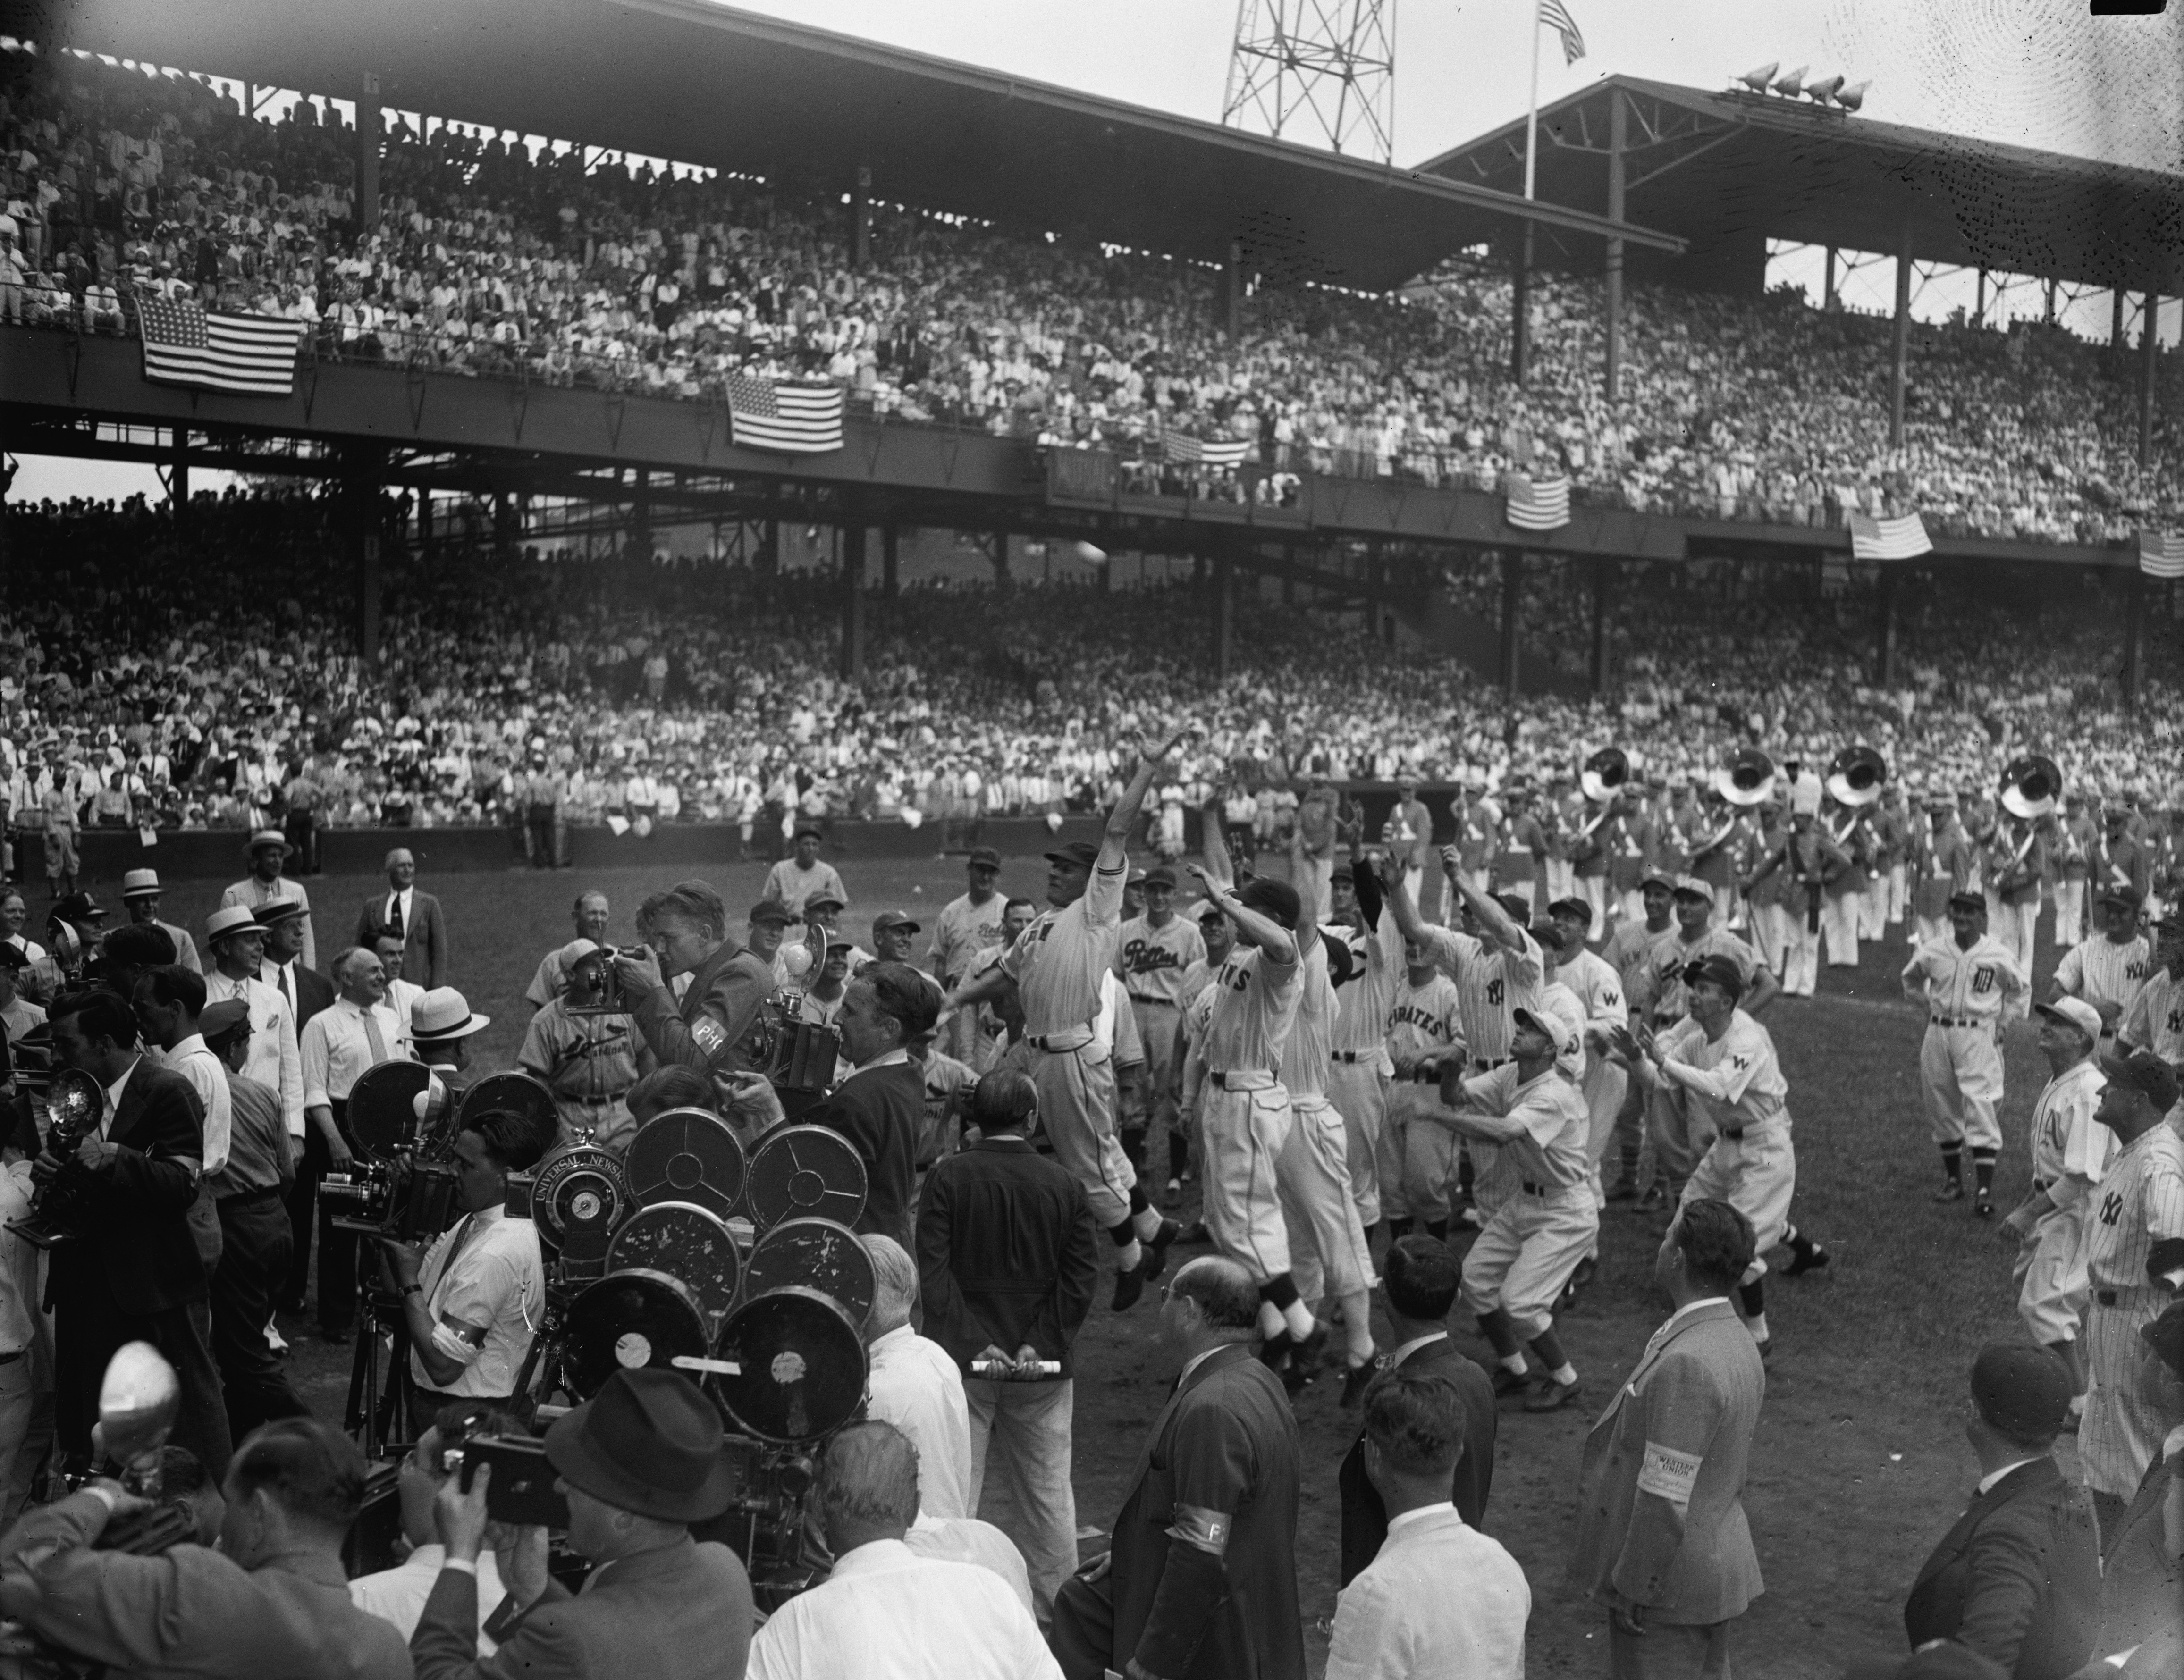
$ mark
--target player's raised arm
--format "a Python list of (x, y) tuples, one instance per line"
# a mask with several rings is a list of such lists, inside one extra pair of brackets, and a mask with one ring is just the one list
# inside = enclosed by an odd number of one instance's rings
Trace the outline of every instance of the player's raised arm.
[(1489, 943), (1506, 951), (1521, 951), (1524, 944), (1524, 933), (1507, 911), (1492, 897), (1477, 891), (1456, 871), (1450, 873), (1451, 884), (1473, 913), (1482, 935)]
[(1318, 901), (1318, 873), (1312, 866), (1301, 832), (1292, 832), (1290, 843), (1291, 882), (1299, 894), (1300, 906), (1296, 926), (1300, 933), (1318, 927), (1326, 907)]
[[(1429, 933), (1407, 891), (1401, 863), (1390, 854), (1380, 860), (1380, 882), (1385, 895), (1385, 904), (1402, 938), (1423, 947), (1429, 944)], [(1353, 865), (1354, 869), (1371, 868), (1369, 862)], [(1450, 879), (1454, 882), (1457, 876), (1451, 872)]]
[(1216, 882), (1207, 871), (1198, 864), (1187, 865), (1206, 889), (1207, 898), (1223, 911), (1236, 926), (1239, 938), (1257, 948), (1268, 960), (1287, 967), (1299, 960), (1296, 938), (1277, 921), (1243, 903), (1232, 886)]
[(1161, 745), (1148, 748), (1145, 737), (1140, 737), (1139, 759), (1125, 787), (1107, 815), (1095, 869), (1110, 873), (1127, 867), (1128, 837), (1154, 781), (1190, 731), (1186, 726), (1178, 729)]
[(1226, 843), (1217, 804), (1209, 798), (1201, 814), (1201, 866), (1190, 866), (1204, 880), (1223, 889), (1234, 887), (1234, 866)]

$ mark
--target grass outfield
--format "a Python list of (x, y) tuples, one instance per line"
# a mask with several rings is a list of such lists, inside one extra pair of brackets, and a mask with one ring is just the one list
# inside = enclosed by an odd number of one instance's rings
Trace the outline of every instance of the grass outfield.
[[(1736, 1666), (1774, 1680), (1832, 1676), (1853, 1656), (1903, 1650), (1900, 1605), (1925, 1551), (1959, 1513), (1977, 1473), (1955, 1418), (1971, 1357), (1989, 1338), (2020, 1338), (2010, 1278), (2011, 1249), (1963, 1204), (1929, 1204), (1939, 1168), (1919, 1105), (1915, 1065), (1924, 1015), (1902, 999), (1896, 976), (1907, 954), (1900, 939), (1867, 950), (1858, 970), (1824, 970), (1819, 999), (1779, 1003), (1764, 1018), (1786, 1064), (1801, 1171), (1794, 1219), (1833, 1251), (1830, 1270), (1795, 1282), (1769, 1281), (1769, 1317), (1776, 1349), (1745, 1499), (1768, 1588), (1736, 1631)], [(1504, 1412), (1487, 1527), (1523, 1564), (1535, 1594), (1528, 1671), (1538, 1676), (1601, 1672), (1604, 1616), (1566, 1588), (1577, 1471), (1585, 1432), (1666, 1311), (1648, 1282), (1659, 1221), (1619, 1208), (1606, 1215), (1601, 1274), (1561, 1327), (1585, 1390), (1573, 1409), (1543, 1417)], [(629, 910), (677, 873), (632, 868), (594, 874), (430, 875), (421, 883), (443, 898), (458, 985), (493, 1023), (478, 1039), (482, 1068), (510, 1066), (528, 1013), (521, 995), (541, 954), (569, 937), (568, 907), (580, 887), (604, 889), (614, 902), (614, 937), (630, 937)], [(1105, 1528), (1119, 1509), (1125, 1477), (1173, 1375), (1154, 1346), (1150, 1300), (1119, 1319), (1105, 1310), (1105, 1288), (1078, 1345), (1075, 1475), (1081, 1524)], [(1306, 1471), (1298, 1556), (1315, 1673), (1334, 1609), (1338, 1507), (1334, 1472), (1355, 1426), (1323, 1380), (1297, 1402)], [(858, 903), (844, 921), (861, 939), (872, 913), (893, 906), (932, 914), (961, 887), (956, 862), (862, 864), (852, 855), (835, 859)], [(2005, 1210), (2028, 1192), (2025, 1126), (2045, 1071), (2028, 1026), (2016, 1026), (2007, 1042), (2006, 1151), (1997, 1188)], [(346, 938), (376, 877), (321, 877), (309, 881), (322, 965)], [(296, 1377), (321, 1415), (338, 1416), (346, 1387), (349, 1350), (326, 1348), (292, 1325)], [(172, 882), (166, 895), (167, 916), (200, 932), (221, 882)], [(709, 872), (733, 909), (755, 899), (764, 873), (758, 865), (726, 865)], [(1004, 870), (1003, 887), (1038, 892), (1039, 865), (1024, 859)], [(1484, 1341), (1461, 1327), (1457, 1337), (1485, 1361)]]

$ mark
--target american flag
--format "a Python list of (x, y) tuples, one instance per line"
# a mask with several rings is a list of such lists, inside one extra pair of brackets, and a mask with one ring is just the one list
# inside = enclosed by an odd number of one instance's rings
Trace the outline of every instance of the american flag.
[(1557, 31), (1561, 38), (1566, 65), (1574, 64), (1586, 54), (1581, 33), (1563, 0), (1541, 0), (1539, 14), (1540, 21)]
[(139, 294), (144, 377), (237, 394), (285, 397), (292, 393), (297, 352), (304, 323), (289, 319), (208, 311), (195, 301)]
[(1569, 481), (1559, 475), (1535, 481), (1526, 474), (1510, 472), (1505, 476), (1506, 515), (1509, 526), (1521, 530), (1546, 531), (1559, 529), (1570, 524)]
[(2140, 569), (2148, 576), (2167, 579), (2184, 577), (2184, 535), (2142, 528), (2140, 531)]
[(1876, 520), (1863, 514), (1852, 513), (1849, 521), (1853, 556), (1860, 561), (1900, 561), (1932, 553), (1932, 544), (1919, 514), (1914, 513), (1899, 517)]
[(822, 453), (843, 448), (844, 392), (840, 387), (778, 383), (743, 375), (732, 375), (727, 383), (733, 439), (737, 446), (796, 453)]
[(1212, 468), (1235, 468), (1245, 460), (1251, 445), (1245, 440), (1206, 440), (1172, 433), (1162, 438), (1163, 456), (1170, 462), (1201, 464)]

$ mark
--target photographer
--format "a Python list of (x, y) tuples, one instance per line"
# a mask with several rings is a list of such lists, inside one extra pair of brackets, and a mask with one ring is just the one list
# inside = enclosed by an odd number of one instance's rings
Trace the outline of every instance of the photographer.
[(29, 1515), (0, 1540), (0, 1610), (76, 1655), (127, 1673), (253, 1676), (338, 1675), (359, 1680), (409, 1680), (412, 1666), (397, 1631), (350, 1604), (341, 1556), (344, 1538), (361, 1505), (367, 1466), (358, 1445), (334, 1427), (310, 1418), (289, 1418), (260, 1427), (237, 1451), (221, 1490), (226, 1506), (216, 1549), (186, 1543), (148, 1557), (94, 1548), (110, 1521), (148, 1506), (105, 1479)]
[[(704, 1073), (719, 1066), (748, 1033), (774, 985), (771, 966), (727, 937), (726, 907), (707, 882), (688, 880), (645, 902), (638, 922), (651, 949), (637, 958), (618, 954), (614, 964), (625, 998), (630, 999), (639, 1031), (660, 1064), (681, 1064)], [(691, 976), (679, 1003), (666, 982), (685, 972)]]
[[(391, 1623), (406, 1641), (414, 1634), (446, 1557), (435, 1523), (435, 1503), (441, 1490), (454, 1476), (462, 1444), (471, 1437), (521, 1436), (526, 1431), (514, 1413), (468, 1401), (457, 1401), (443, 1407), (398, 1466), (398, 1490), (402, 1533), (411, 1550), (397, 1566), (350, 1580), (348, 1591), (356, 1606)], [(505, 1595), (493, 1550), (488, 1549), (476, 1558), (479, 1620), (476, 1652), (480, 1658), (491, 1657), (499, 1646), (485, 1626)]]
[(494, 1110), (465, 1121), (454, 1143), (458, 1204), (468, 1215), (424, 1250), (382, 1238), (382, 1272), (390, 1290), (398, 1291), (409, 1338), (416, 1405), (432, 1410), (450, 1401), (506, 1401), (513, 1396), (515, 1380), (543, 1311), (544, 1275), (537, 1227), (532, 1220), (505, 1215), (506, 1176), (533, 1165), (547, 1144), (515, 1114)]
[(725, 1546), (694, 1541), (688, 1526), (721, 1514), (734, 1495), (735, 1468), (723, 1455), (720, 1414), (688, 1379), (668, 1370), (617, 1370), (595, 1397), (554, 1421), (543, 1447), (568, 1507), (567, 1544), (594, 1566), (577, 1597), (548, 1577), (546, 1530), (523, 1527), (499, 1557), (509, 1599), (491, 1625), (500, 1649), (489, 1660), (475, 1659), (480, 1599), (476, 1575), (488, 1528), (492, 1465), (479, 1464), (466, 1491), (459, 1475), (441, 1487), (433, 1514), (447, 1556), (410, 1645), (417, 1680), (535, 1680), (641, 1676), (646, 1680), (742, 1680), (750, 1639), (754, 1606), (743, 1563)]

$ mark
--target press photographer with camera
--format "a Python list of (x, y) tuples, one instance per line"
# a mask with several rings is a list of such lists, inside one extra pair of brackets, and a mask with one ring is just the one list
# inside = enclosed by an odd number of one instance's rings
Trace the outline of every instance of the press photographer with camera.
[[(728, 937), (725, 904), (708, 883), (692, 879), (644, 901), (637, 921), (649, 948), (636, 954), (617, 952), (613, 969), (644, 1040), (660, 1065), (679, 1064), (705, 1073), (722, 1066), (755, 1023), (774, 985), (771, 967)], [(666, 982), (685, 972), (691, 976), (679, 1004)]]
[(534, 1165), (552, 1140), (540, 1138), (521, 1115), (499, 1110), (465, 1119), (453, 1143), (457, 1204), (467, 1216), (424, 1249), (380, 1238), (382, 1276), (389, 1290), (398, 1294), (409, 1338), (416, 1405), (428, 1413), (449, 1402), (508, 1401), (543, 1313), (546, 1282), (537, 1227), (532, 1220), (506, 1215), (507, 1176)]
[[(474, 1401), (455, 1401), (442, 1408), (402, 1460), (397, 1474), (401, 1532), (411, 1551), (395, 1567), (355, 1577), (349, 1582), (350, 1599), (358, 1607), (391, 1623), (406, 1641), (414, 1634), (447, 1555), (436, 1525), (435, 1507), (439, 1492), (459, 1471), (464, 1443), (472, 1437), (521, 1437), (526, 1432), (514, 1413)], [(478, 1622), (476, 1656), (491, 1657), (499, 1645), (486, 1627), (505, 1595), (494, 1550), (488, 1546), (476, 1557)]]
[(603, 1680), (632, 1675), (648, 1680), (742, 1680), (750, 1641), (754, 1605), (744, 1566), (727, 1546), (694, 1540), (689, 1526), (725, 1511), (734, 1494), (735, 1469), (723, 1454), (720, 1413), (688, 1379), (670, 1370), (617, 1370), (595, 1397), (554, 1421), (544, 1437), (543, 1453), (567, 1505), (567, 1544), (593, 1566), (579, 1596), (548, 1577), (546, 1529), (526, 1525), (499, 1557), (509, 1599), (489, 1627), (500, 1647), (492, 1659), (476, 1659), (479, 1560), (487, 1545), (494, 1465), (482, 1464), (449, 1478), (437, 1495), (433, 1514), (446, 1558), (410, 1646), (417, 1680)]

